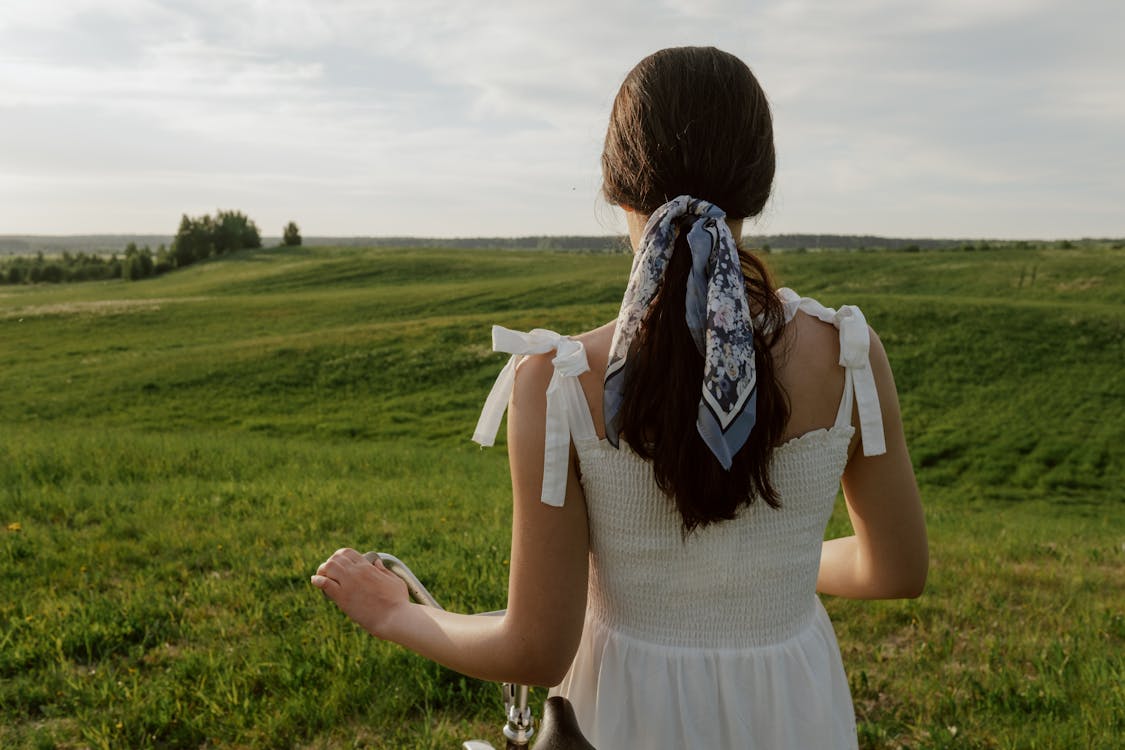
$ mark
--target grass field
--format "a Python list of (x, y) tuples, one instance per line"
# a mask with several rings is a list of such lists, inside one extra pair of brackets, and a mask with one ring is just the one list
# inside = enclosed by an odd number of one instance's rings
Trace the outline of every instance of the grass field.
[[(337, 546), (388, 550), (408, 561), (449, 608), (486, 610), (504, 607), (511, 499), (503, 446), (485, 452), (468, 442), (479, 408), (504, 358), (489, 351), (489, 324), (576, 332), (614, 317), (630, 263), (624, 256), (530, 252), (298, 248), (245, 253), (147, 281), (0, 288), (0, 748), (452, 748), (471, 736), (499, 740), (499, 691), (364, 636), (309, 587), (308, 575)], [(836, 625), (866, 748), (1112, 748), (1125, 728), (1125, 251), (1090, 246), (961, 252), (774, 254), (768, 259), (782, 282), (829, 305), (858, 303), (883, 338), (895, 370), (931, 533), (932, 569), (926, 594), (908, 602), (825, 601)], [(838, 506), (828, 533), (847, 533), (847, 514)]]

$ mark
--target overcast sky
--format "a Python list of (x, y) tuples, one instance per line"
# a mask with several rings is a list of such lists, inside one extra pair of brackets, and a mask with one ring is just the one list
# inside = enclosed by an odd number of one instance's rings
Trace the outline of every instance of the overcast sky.
[(182, 213), (197, 215), (223, 208), (243, 210), (272, 236), (291, 218), (309, 235), (505, 236), (531, 234), (605, 234), (623, 231), (624, 224), (599, 196), (599, 155), (610, 103), (627, 69), (656, 48), (687, 44), (712, 44), (741, 56), (759, 76), (774, 109), (780, 163), (773, 199), (750, 232), (873, 234), (895, 236), (1046, 238), (1125, 235), (1125, 3), (1120, 0), (741, 0), (524, 0), (3, 0), (0, 6), (0, 233), (173, 233)]

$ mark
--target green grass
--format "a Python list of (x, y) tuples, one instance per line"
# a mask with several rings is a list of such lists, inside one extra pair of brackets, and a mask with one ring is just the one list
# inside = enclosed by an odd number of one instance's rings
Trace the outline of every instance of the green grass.
[[(504, 358), (489, 351), (489, 324), (578, 332), (614, 317), (630, 263), (624, 256), (528, 252), (298, 248), (245, 253), (148, 281), (0, 288), (0, 748), (452, 748), (473, 735), (499, 742), (499, 692), (362, 635), (308, 585), (308, 574), (338, 545), (391, 551), (408, 561), (451, 609), (486, 610), (504, 606), (511, 498), (503, 447), (483, 452), (468, 440), (484, 397)], [(831, 305), (858, 303), (884, 340), (894, 366), (931, 535), (932, 569), (926, 594), (905, 603), (828, 600), (851, 681), (863, 748), (1110, 748), (1125, 729), (1125, 377), (1125, 252), (1096, 247), (955, 252), (775, 254), (768, 259), (782, 282)], [(828, 531), (847, 533), (847, 516), (839, 506)]]

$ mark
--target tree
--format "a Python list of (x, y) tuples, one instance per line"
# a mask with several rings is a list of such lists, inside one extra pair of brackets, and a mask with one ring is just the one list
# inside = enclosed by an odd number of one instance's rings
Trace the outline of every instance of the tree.
[(153, 275), (155, 270), (155, 266), (152, 254), (150, 248), (146, 245), (138, 254), (138, 259), (140, 266), (142, 277), (148, 277)]
[(183, 267), (216, 255), (243, 249), (261, 247), (261, 236), (257, 225), (242, 212), (218, 210), (214, 218), (206, 215), (194, 219), (183, 214), (180, 225), (166, 258), (158, 251), (156, 262), (157, 273), (162, 271), (166, 260), (175, 268)]
[(212, 219), (208, 216), (203, 216), (193, 220), (185, 214), (181, 220), (180, 226), (172, 243), (170, 254), (170, 259), (174, 267), (184, 267), (193, 263), (210, 257), (214, 249), (214, 228)]
[(49, 283), (60, 283), (64, 280), (65, 272), (63, 266), (56, 262), (52, 262), (44, 266), (40, 275), (40, 280)]
[(282, 244), (285, 246), (301, 246), (302, 240), (297, 224), (291, 220), (284, 228), (283, 233), (283, 239)]
[(216, 254), (221, 254), (247, 248), (261, 248), (260, 232), (256, 224), (245, 215), (237, 211), (225, 211), (219, 210), (212, 224), (213, 236), (213, 246)]
[(122, 278), (128, 281), (134, 281), (142, 278), (139, 261), (136, 255), (126, 255), (122, 265)]
[(121, 276), (127, 280), (138, 280), (152, 276), (154, 272), (154, 264), (151, 251), (147, 245), (139, 251), (134, 243), (129, 243), (126, 249), (125, 258), (121, 270)]

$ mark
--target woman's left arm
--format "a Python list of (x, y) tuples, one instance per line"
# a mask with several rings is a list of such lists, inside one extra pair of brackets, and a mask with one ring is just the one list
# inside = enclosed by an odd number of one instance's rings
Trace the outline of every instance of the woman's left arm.
[(513, 491), (513, 530), (507, 613), (501, 617), (484, 617), (447, 612), (409, 602), (404, 583), (380, 564), (372, 564), (353, 549), (341, 549), (319, 567), (312, 581), (350, 617), (376, 637), (393, 641), (459, 672), (485, 680), (549, 686), (557, 684), (565, 674), (577, 648), (584, 621), (588, 570), (588, 531), (585, 502), (572, 457), (569, 465), (565, 504), (558, 508), (541, 503), (546, 419), (546, 388), (553, 371), (550, 354), (525, 358), (518, 367), (508, 414), (508, 445)]

